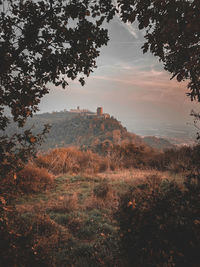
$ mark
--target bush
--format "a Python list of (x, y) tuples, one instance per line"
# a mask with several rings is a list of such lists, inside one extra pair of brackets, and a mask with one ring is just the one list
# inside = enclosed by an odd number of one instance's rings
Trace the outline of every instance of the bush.
[(94, 187), (93, 192), (94, 196), (98, 197), (99, 198), (106, 198), (108, 193), (110, 189), (110, 187), (106, 181), (102, 181), (102, 182)]
[(48, 215), (44, 214), (33, 215), (23, 216), (13, 211), (7, 217), (7, 221), (0, 222), (0, 266), (14, 266), (18, 267), (25, 266), (32, 266), (36, 267), (43, 266), (57, 266), (55, 262), (56, 258), (55, 256), (64, 245), (62, 244), (66, 244), (70, 236), (68, 232), (64, 228), (53, 221)]
[(47, 169), (43, 168), (40, 168), (31, 163), (29, 163), (18, 173), (16, 177), (16, 181), (17, 189), (20, 190), (25, 193), (34, 193), (39, 192), (46, 189), (52, 184), (54, 179), (53, 175), (48, 172)]
[(182, 173), (187, 175), (188, 173), (195, 172), (200, 173), (200, 145), (195, 145), (197, 146), (189, 147), (182, 147), (178, 149), (174, 149), (166, 150), (164, 153), (156, 154), (151, 157), (150, 164), (151, 167), (163, 171), (169, 171), (173, 173)]
[(200, 262), (199, 248), (200, 246), (200, 208), (200, 202), (199, 193), (196, 192), (196, 195), (187, 189), (181, 190), (175, 182), (164, 182), (156, 176), (150, 176), (142, 184), (132, 187), (129, 192), (122, 196), (120, 200), (119, 208), (116, 214), (116, 217), (120, 227), (120, 231), (122, 250), (129, 260), (132, 266), (152, 267), (153, 266), (175, 266), (186, 267), (199, 266)]
[(76, 148), (70, 147), (68, 148), (61, 148), (53, 149), (44, 154), (39, 154), (36, 159), (35, 162), (37, 166), (46, 168), (47, 169), (51, 172), (56, 175), (63, 173), (78, 173), (82, 172), (87, 173), (95, 173), (106, 170), (108, 165), (107, 160), (102, 157), (90, 151), (81, 151)]
[(109, 168), (109, 160), (108, 159), (104, 159), (103, 161), (102, 159), (102, 163), (101, 161), (99, 167), (99, 172), (103, 173), (104, 172)]

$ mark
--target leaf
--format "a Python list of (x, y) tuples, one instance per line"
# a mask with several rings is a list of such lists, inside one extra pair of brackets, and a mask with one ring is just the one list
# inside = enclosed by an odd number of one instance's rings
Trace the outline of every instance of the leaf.
[(6, 199), (5, 201), (4, 197), (0, 196), (0, 200), (3, 205), (7, 204), (6, 203)]
[(83, 87), (85, 85), (85, 81), (84, 78), (80, 78), (79, 81)]
[(90, 16), (90, 11), (88, 10), (87, 9), (85, 15), (88, 16)]
[(29, 143), (35, 143), (36, 142), (36, 138), (33, 136), (32, 136), (29, 141), (31, 142)]
[(183, 80), (183, 76), (180, 74), (178, 74), (177, 77), (177, 81), (180, 82)]

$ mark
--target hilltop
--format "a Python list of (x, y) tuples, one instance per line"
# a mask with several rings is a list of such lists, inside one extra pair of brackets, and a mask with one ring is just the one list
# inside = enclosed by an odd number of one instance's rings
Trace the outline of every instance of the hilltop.
[[(83, 146), (81, 145), (89, 146), (108, 140), (115, 143), (128, 142), (142, 144), (142, 138), (134, 134), (128, 132), (126, 128), (122, 126), (118, 120), (111, 116), (98, 116), (94, 113), (90, 112), (87, 112), (83, 114), (74, 112), (63, 111), (59, 112), (38, 114), (27, 120), (25, 127), (27, 129), (32, 128), (34, 133), (38, 133), (42, 131), (44, 124), (49, 124), (51, 128), (46, 140), (42, 147), (46, 149), (56, 147), (60, 147), (72, 145), (77, 146)], [(11, 123), (6, 132), (10, 135), (21, 131), (21, 129), (17, 128), (16, 124)]]
[[(42, 130), (45, 124), (49, 124), (51, 128), (49, 133), (45, 141), (42, 145), (41, 149), (44, 150), (51, 148), (69, 146), (76, 146), (88, 148), (93, 148), (104, 142), (108, 142), (113, 144), (120, 145), (130, 143), (140, 146), (149, 146), (161, 150), (174, 147), (171, 143), (164, 139), (153, 137), (147, 137), (143, 138), (133, 133), (128, 132), (126, 128), (115, 118), (106, 113), (104, 113), (99, 109), (99, 114), (84, 109), (84, 111), (78, 108), (73, 110), (39, 114), (35, 115), (27, 120), (25, 127), (27, 129), (31, 128), (34, 133), (42, 132)], [(7, 130), (7, 134), (11, 135), (17, 132), (21, 132), (21, 129), (17, 128), (16, 124), (11, 123)]]

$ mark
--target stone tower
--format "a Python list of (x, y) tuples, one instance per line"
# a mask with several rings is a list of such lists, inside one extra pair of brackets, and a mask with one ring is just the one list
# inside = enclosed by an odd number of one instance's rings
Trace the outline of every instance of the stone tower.
[(97, 116), (102, 116), (103, 114), (103, 108), (102, 107), (98, 107), (97, 110)]

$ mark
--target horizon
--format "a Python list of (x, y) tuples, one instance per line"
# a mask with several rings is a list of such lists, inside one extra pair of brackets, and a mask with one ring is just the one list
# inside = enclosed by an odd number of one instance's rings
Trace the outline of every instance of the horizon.
[(97, 106), (103, 106), (105, 112), (109, 113), (115, 117), (130, 131), (134, 131), (138, 132), (138, 128), (148, 130), (149, 124), (154, 128), (158, 128), (162, 123), (176, 125), (191, 125), (193, 120), (190, 115), (192, 109), (197, 110), (198, 107), (196, 102), (191, 102), (190, 98), (186, 96), (187, 89), (186, 82), (179, 83), (174, 79), (170, 81), (170, 76), (163, 68), (162, 64), (154, 56), (149, 53), (143, 54), (141, 48), (144, 39), (143, 33), (131, 25), (124, 24), (116, 17), (107, 27), (109, 31), (110, 40), (107, 47), (100, 50), (100, 55), (97, 61), (97, 67), (91, 75), (86, 79), (86, 83), (83, 87), (76, 81), (70, 82), (68, 87), (64, 90), (59, 87), (56, 88), (50, 85), (50, 93), (43, 97), (39, 106), (40, 113), (56, 111), (69, 110), (78, 106), (94, 111)]
[[(146, 137), (150, 136), (158, 138), (163, 138), (168, 140), (175, 144), (181, 144), (185, 145), (187, 144), (191, 145), (195, 143), (197, 141), (196, 136), (197, 138), (197, 130), (194, 125), (194, 123), (181, 124), (177, 124), (161, 122), (157, 122), (157, 124), (152, 125), (151, 122), (146, 122), (146, 124), (144, 128), (140, 123), (135, 123), (133, 129), (133, 124), (127, 125), (126, 125), (116, 117), (109, 113), (110, 116), (113, 117), (119, 121), (122, 125), (124, 127), (128, 130), (126, 131), (133, 133), (142, 137)], [(97, 109), (92, 110), (85, 107), (77, 106), (79, 107), (72, 107), (72, 109), (56, 110), (44, 112), (39, 112), (35, 115), (49, 114), (66, 112), (73, 113), (71, 110), (75, 110), (79, 108), (81, 110), (87, 110), (87, 111), (95, 114), (98, 107), (95, 108)], [(100, 107), (103, 108), (103, 114), (107, 114), (107, 112), (104, 112), (104, 107)]]

